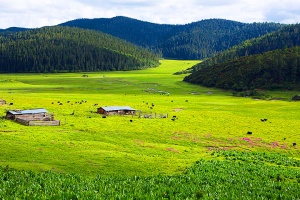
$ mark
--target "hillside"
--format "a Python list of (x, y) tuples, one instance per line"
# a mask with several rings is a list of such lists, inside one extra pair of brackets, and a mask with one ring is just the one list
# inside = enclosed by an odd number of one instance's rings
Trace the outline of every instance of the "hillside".
[(209, 58), (193, 67), (194, 72), (195, 71), (206, 66), (212, 65), (214, 64), (226, 62), (229, 60), (236, 59), (240, 57), (258, 54), (265, 52), (274, 50), (278, 49), (282, 49), (286, 47), (300, 46), (300, 31), (299, 33), (300, 24), (293, 25), (288, 25), (277, 31), (269, 34), (267, 34), (261, 37), (248, 40), (225, 51), (210, 58)]
[(257, 23), (249, 24), (226, 20), (218, 19), (214, 19), (204, 20), (184, 25), (172, 25), (156, 24), (142, 21), (125, 17), (115, 17), (110, 19), (105, 18), (95, 19), (79, 19), (60, 24), (62, 26), (78, 27), (80, 28), (96, 30), (115, 36), (140, 46), (148, 48), (166, 58), (185, 59), (203, 59), (225, 50), (246, 40), (258, 37), (277, 30), (284, 26), (283, 24), (267, 23)]
[(44, 27), (46, 28), (37, 29), (10, 34), (0, 37), (0, 41), (2, 45), (0, 51), (0, 73), (15, 72), (63, 72), (86, 71), (113, 70), (130, 70), (156, 66), (158, 65), (158, 58), (153, 54), (145, 50), (135, 46), (129, 43), (100, 32), (76, 28), (62, 27)]
[(163, 25), (146, 22), (126, 17), (116, 17), (109, 19), (110, 18), (87, 19), (78, 19), (63, 23), (58, 26), (78, 27), (79, 28), (95, 30), (103, 32), (120, 38), (130, 42), (139, 46), (150, 48), (157, 45), (161, 42), (162, 38), (166, 37), (167, 35), (175, 32), (179, 32), (181, 26), (171, 25)]
[(294, 47), (271, 51), (256, 55), (242, 57), (238, 59), (235, 59), (230, 61), (203, 67), (184, 79), (186, 81), (210, 87), (216, 87), (226, 89), (232, 89), (238, 91), (242, 91), (258, 89), (265, 89), (269, 90), (276, 89), (299, 89), (300, 85), (300, 81), (298, 77), (300, 77), (300, 49), (299, 45)]

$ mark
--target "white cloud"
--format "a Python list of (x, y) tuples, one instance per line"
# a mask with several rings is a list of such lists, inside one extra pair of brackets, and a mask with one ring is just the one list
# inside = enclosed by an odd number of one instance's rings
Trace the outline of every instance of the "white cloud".
[(285, 23), (296, 23), (300, 21), (300, 0), (200, 0), (151, 0), (81, 0), (25, 0), (13, 0), (9, 1), (5, 0), (0, 0), (0, 28), (7, 28), (12, 26), (27, 27), (29, 28), (53, 25), (79, 18), (108, 18), (116, 16), (125, 16), (147, 21), (158, 23), (177, 24), (183, 24), (210, 18), (220, 18), (244, 22), (262, 22), (269, 21)]

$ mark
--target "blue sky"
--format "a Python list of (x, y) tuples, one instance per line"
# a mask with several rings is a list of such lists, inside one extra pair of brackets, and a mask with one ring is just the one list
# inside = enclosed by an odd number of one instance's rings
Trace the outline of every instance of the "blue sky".
[(35, 28), (45, 26), (54, 25), (71, 20), (81, 18), (110, 18), (116, 16), (125, 16), (145, 21), (164, 24), (184, 24), (202, 20), (203, 19), (219, 18), (244, 22), (268, 22), (291, 23), (300, 23), (300, 0), (9, 0), (0, 0), (0, 28), (19, 27)]

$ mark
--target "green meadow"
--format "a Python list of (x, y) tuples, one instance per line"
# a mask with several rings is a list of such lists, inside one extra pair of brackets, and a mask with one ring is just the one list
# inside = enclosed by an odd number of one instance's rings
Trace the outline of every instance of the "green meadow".
[[(85, 73), (29, 74), (0, 74), (0, 99), (4, 99), (9, 103), (0, 107), (0, 111), (3, 117), (7, 110), (43, 108), (54, 114), (56, 120), (61, 120), (61, 126), (51, 127), (30, 127), (0, 118), (0, 166), (37, 172), (50, 170), (54, 172), (71, 173), (93, 177), (99, 173), (103, 176), (120, 175), (137, 175), (141, 176), (182, 174), (187, 167), (192, 167), (199, 159), (210, 160), (223, 160), (211, 152), (222, 150), (230, 150), (248, 152), (260, 152), (284, 154), (292, 159), (300, 159), (299, 153), (300, 137), (299, 133), (300, 117), (300, 103), (289, 101), (297, 92), (293, 91), (281, 92), (268, 92), (269, 96), (284, 98), (288, 100), (276, 100), (269, 99), (263, 100), (233, 96), (231, 91), (226, 91), (198, 86), (183, 82), (183, 75), (173, 75), (174, 72), (185, 70), (199, 61), (185, 61), (161, 60), (161, 66), (138, 71), (129, 71)], [(142, 112), (134, 116), (109, 116), (105, 118), (95, 112), (99, 106), (130, 106)], [(168, 118), (142, 118), (143, 114), (152, 114), (153, 116), (168, 115)], [(264, 123), (260, 119), (267, 119)]]

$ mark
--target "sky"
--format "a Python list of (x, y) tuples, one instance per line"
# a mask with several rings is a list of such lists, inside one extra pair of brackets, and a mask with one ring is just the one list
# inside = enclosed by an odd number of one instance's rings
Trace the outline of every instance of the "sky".
[(291, 24), (300, 22), (300, 0), (9, 0), (0, 0), (0, 28), (3, 29), (10, 27), (39, 28), (39, 27), (56, 25), (68, 21), (80, 18), (109, 18), (117, 16), (124, 16), (145, 21), (162, 24), (185, 24), (202, 20), (215, 18), (231, 20), (248, 23), (257, 22), (274, 22)]

